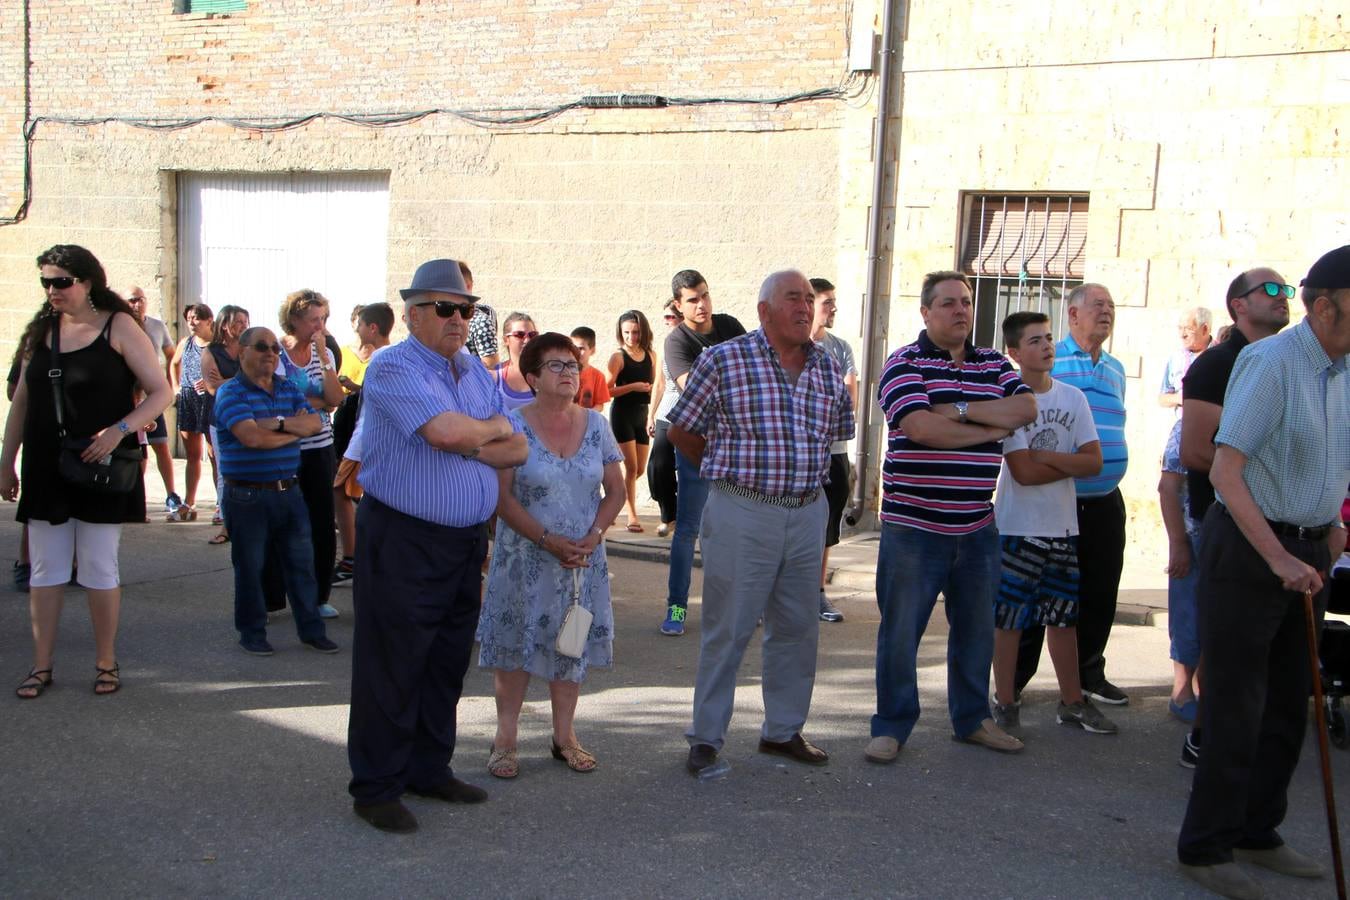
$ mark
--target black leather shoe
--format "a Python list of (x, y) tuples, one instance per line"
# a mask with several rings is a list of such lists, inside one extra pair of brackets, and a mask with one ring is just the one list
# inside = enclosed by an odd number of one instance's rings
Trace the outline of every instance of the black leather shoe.
[(355, 813), (370, 825), (382, 831), (401, 834), (416, 832), (419, 826), (415, 817), (398, 799), (390, 802), (370, 804), (354, 803), (353, 808)]
[(798, 733), (786, 742), (775, 742), (764, 739), (760, 740), (758, 750), (762, 753), (781, 755), (806, 764), (819, 766), (827, 764), (829, 758), (826, 752), (808, 742)]
[(434, 787), (425, 789), (409, 788), (411, 793), (421, 796), (456, 803), (465, 803), (472, 804), (484, 802), (489, 798), (487, 792), (483, 789), (452, 777), (446, 781)]
[(690, 747), (687, 762), (687, 768), (693, 774), (697, 775), (715, 763), (718, 755), (715, 748), (707, 744), (696, 744)]

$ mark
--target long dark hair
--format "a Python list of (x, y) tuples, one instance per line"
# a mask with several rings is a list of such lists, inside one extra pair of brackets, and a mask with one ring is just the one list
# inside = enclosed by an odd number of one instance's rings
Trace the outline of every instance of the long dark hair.
[[(123, 312), (140, 322), (134, 311), (121, 296), (109, 288), (105, 271), (96, 257), (86, 248), (76, 245), (54, 245), (37, 257), (37, 267), (52, 266), (60, 268), (88, 284), (90, 288), (89, 301), (95, 309), (114, 313)], [(20, 345), (27, 356), (31, 356), (32, 350), (41, 342), (50, 322), (58, 314), (45, 298), (43, 303), (25, 329)]]
[(640, 328), (640, 332), (638, 345), (646, 353), (652, 352), (653, 333), (650, 325), (646, 317), (640, 310), (631, 309), (625, 313), (621, 314), (616, 325), (616, 338), (621, 347), (624, 345), (623, 332), (623, 324), (630, 321), (637, 322)]

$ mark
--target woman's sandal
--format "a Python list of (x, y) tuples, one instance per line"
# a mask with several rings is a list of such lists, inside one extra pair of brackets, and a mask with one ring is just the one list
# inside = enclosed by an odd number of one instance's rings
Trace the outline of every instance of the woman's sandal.
[(117, 692), (120, 688), (120, 668), (116, 661), (112, 667), (107, 669), (96, 666), (97, 675), (94, 684), (94, 693), (101, 696)]
[[(16, 689), (16, 696), (22, 699), (35, 699), (41, 695), (46, 688), (51, 686), (53, 682), (52, 670), (48, 668), (39, 670), (34, 668), (30, 672)], [(47, 676), (44, 680), (43, 675)]]
[(221, 531), (207, 541), (209, 545), (222, 545), (230, 542), (230, 538), (227, 532)]
[(519, 772), (517, 748), (499, 749), (492, 747), (487, 767), (489, 773), (495, 777), (505, 779), (515, 778)]
[(579, 746), (561, 747), (555, 740), (552, 744), (552, 755), (554, 759), (564, 762), (571, 770), (582, 773), (592, 772), (599, 764), (595, 756)]

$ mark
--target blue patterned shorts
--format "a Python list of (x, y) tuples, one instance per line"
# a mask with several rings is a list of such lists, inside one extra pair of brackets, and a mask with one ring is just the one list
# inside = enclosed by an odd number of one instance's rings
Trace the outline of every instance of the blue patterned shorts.
[(994, 606), (996, 627), (1005, 630), (1020, 630), (1035, 625), (1066, 627), (1076, 625), (1078, 618), (1078, 598), (1079, 576), (1076, 537), (1047, 538), (1023, 536), (1002, 536), (1001, 541), (1001, 578)]

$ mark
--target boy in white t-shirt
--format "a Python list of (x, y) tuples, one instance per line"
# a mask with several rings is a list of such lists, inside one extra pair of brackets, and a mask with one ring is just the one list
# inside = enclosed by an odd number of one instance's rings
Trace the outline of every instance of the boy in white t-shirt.
[(995, 603), (995, 720), (1004, 729), (1020, 724), (1014, 686), (1020, 631), (1033, 624), (1046, 625), (1046, 639), (1061, 693), (1056, 721), (1101, 734), (1115, 734), (1118, 728), (1089, 702), (1081, 690), (1077, 652), (1077, 635), (1079, 574), (1077, 556), (1078, 524), (1074, 478), (1096, 476), (1102, 468), (1101, 448), (1087, 399), (1079, 389), (1049, 376), (1056, 354), (1048, 316), (1034, 311), (1010, 314), (1001, 325), (1008, 354), (1019, 367), (1022, 380), (1037, 394), (1037, 419), (1013, 432), (1004, 442), (1004, 458), (996, 491), (994, 511), (1001, 544), (1001, 579)]

